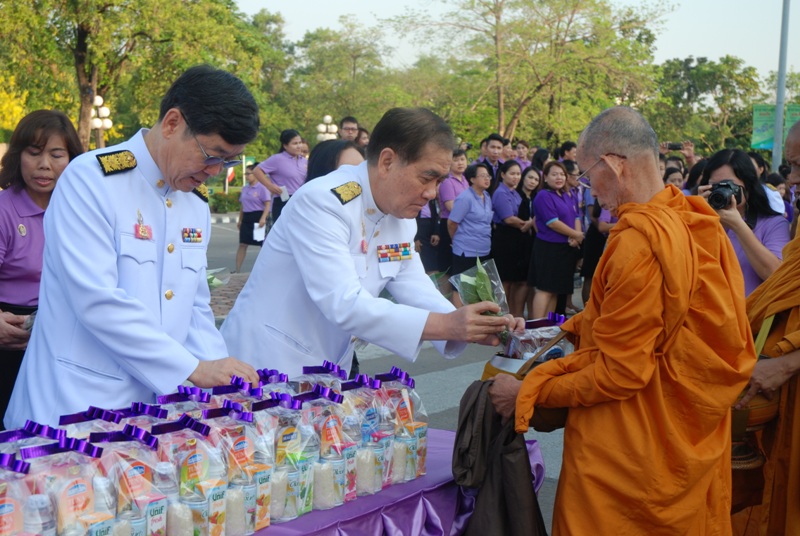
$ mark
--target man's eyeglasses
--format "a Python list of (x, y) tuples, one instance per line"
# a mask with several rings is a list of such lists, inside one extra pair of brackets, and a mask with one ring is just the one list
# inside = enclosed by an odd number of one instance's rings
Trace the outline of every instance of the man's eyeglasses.
[(196, 137), (182, 112), (181, 114), (187, 127), (192, 134), (192, 136), (205, 157), (204, 162), (204, 167), (210, 167), (222, 164), (222, 167), (225, 169), (237, 166), (241, 164), (243, 160), (226, 160), (220, 157), (214, 156), (210, 156), (205, 150)]
[(625, 160), (628, 158), (626, 156), (615, 153), (605, 153), (599, 157), (597, 161), (584, 170), (578, 177), (578, 179), (585, 179), (589, 180), (588, 173), (591, 169), (601, 162), (605, 157), (610, 156), (614, 156), (623, 160)]

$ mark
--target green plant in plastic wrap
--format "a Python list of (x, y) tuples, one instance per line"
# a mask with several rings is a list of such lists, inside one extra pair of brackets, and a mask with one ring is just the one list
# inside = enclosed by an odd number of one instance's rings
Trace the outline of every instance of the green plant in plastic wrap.
[[(501, 308), (498, 313), (484, 312), (484, 315), (504, 316), (509, 310), (503, 287), (493, 259), (483, 262), (477, 257), (476, 268), (471, 268), (450, 278), (451, 285), (456, 288), (463, 303), (469, 305), (485, 301), (496, 303)], [(504, 343), (508, 336), (508, 330), (500, 334), (501, 339)]]

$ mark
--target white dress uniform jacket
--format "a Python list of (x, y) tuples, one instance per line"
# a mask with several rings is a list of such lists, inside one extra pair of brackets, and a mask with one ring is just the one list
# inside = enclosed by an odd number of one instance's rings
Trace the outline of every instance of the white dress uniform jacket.
[[(60, 178), (44, 218), (45, 246), (38, 315), (4, 421), (7, 428), (21, 427), (27, 418), (48, 425), (58, 425), (59, 416), (85, 410), (90, 405), (105, 408), (121, 408), (135, 401), (151, 402), (155, 395), (174, 391), (196, 369), (199, 360), (219, 359), (229, 355), (214, 322), (206, 278), (206, 250), (209, 242), (210, 218), (207, 200), (198, 191), (184, 192), (171, 190), (149, 153), (141, 132), (119, 146), (83, 154), (70, 163)], [(105, 174), (97, 156), (124, 150), (132, 152), (136, 160), (135, 167)], [(200, 229), (201, 241), (184, 242), (183, 229)], [(137, 222), (150, 228), (150, 237), (144, 239), (134, 234)]]
[[(411, 361), (418, 355), (423, 330), (430, 312), (448, 313), (454, 310), (453, 305), (441, 295), (425, 272), (418, 255), (414, 252), (410, 260), (378, 262), (378, 246), (408, 242), (412, 247), (417, 225), (414, 219), (401, 219), (381, 213), (373, 200), (365, 162), (358, 166), (344, 166), (324, 177), (312, 180), (299, 189), (284, 209), (281, 217), (270, 232), (249, 278), (221, 329), (231, 355), (260, 368), (274, 368), (291, 376), (301, 374), (303, 366), (315, 366), (327, 359), (349, 370), (357, 338), (377, 345)], [(467, 346), (460, 342), (435, 342), (436, 348), (447, 358), (455, 357)], [(385, 287), (398, 303), (377, 297)]]

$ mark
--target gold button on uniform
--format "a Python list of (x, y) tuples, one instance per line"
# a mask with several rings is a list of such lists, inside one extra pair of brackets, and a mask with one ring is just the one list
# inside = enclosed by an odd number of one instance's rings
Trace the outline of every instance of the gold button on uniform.
[(165, 297), (167, 300), (171, 300), (173, 298), (174, 294), (172, 290), (168, 290), (165, 294)]
[(156, 182), (158, 188), (162, 188), (165, 184), (165, 181), (163, 180), (158, 180), (157, 183)]
[(169, 209), (172, 205), (172, 203), (171, 199), (167, 198), (166, 201), (166, 205)]
[(175, 248), (173, 244), (169, 244), (167, 247), (168, 253), (173, 253)]

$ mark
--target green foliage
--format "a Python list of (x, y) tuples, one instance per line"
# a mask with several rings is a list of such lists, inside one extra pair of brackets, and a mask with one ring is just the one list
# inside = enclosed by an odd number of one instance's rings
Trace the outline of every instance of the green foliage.
[(230, 192), (227, 194), (221, 191), (216, 191), (209, 197), (209, 203), (211, 212), (216, 213), (238, 212), (240, 209), (239, 197), (238, 193)]

